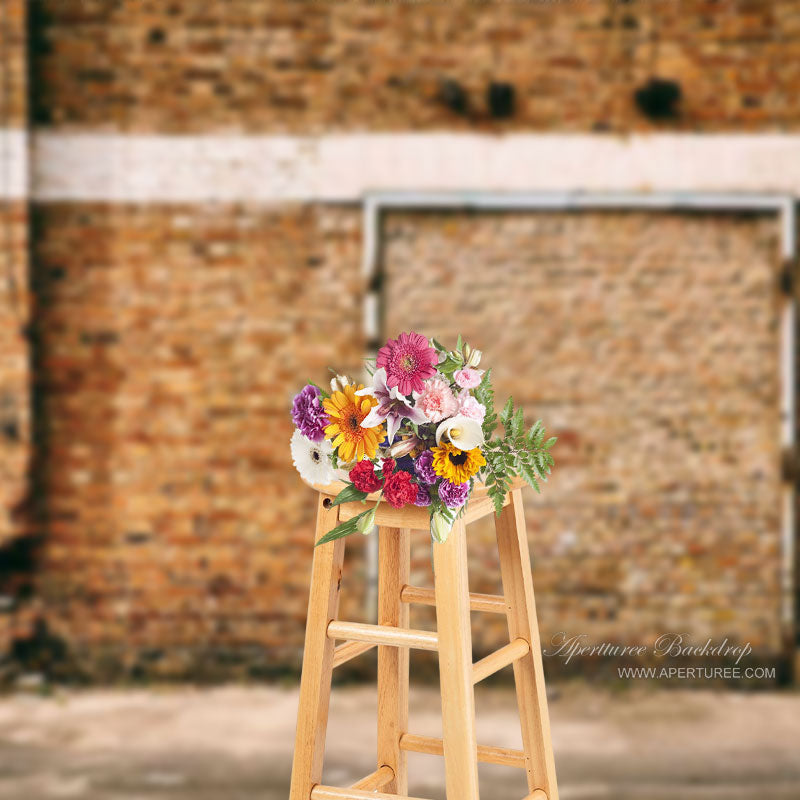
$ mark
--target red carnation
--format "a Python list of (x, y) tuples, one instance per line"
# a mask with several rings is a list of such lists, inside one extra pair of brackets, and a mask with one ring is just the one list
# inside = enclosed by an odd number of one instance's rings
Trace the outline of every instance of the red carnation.
[(410, 473), (405, 471), (398, 471), (387, 478), (384, 488), (383, 496), (392, 507), (398, 509), (408, 504), (413, 504), (417, 496), (417, 486), (412, 482)]
[(396, 461), (392, 458), (388, 458), (383, 460), (382, 467), (382, 473), (384, 478), (388, 478), (394, 471), (396, 466)]
[(358, 490), (363, 492), (370, 493), (376, 491), (381, 488), (383, 481), (376, 475), (372, 461), (365, 459), (356, 464), (349, 472), (349, 478)]

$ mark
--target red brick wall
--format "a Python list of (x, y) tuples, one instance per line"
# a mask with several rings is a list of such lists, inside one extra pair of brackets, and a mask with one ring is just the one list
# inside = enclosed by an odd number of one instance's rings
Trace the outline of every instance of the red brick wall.
[[(389, 214), (383, 227), (387, 333), (413, 328), (450, 342), (460, 332), (483, 348), (485, 366), (492, 366), (498, 397), (514, 396), (531, 422), (542, 417), (560, 438), (553, 452), (558, 466), (541, 496), (526, 492), (527, 520), (531, 536), (543, 639), (561, 630), (589, 634), (592, 640), (652, 643), (660, 633), (671, 631), (748, 641), (756, 648), (775, 651), (781, 647), (779, 570), (780, 514), (778, 227), (774, 218), (644, 213)], [(497, 551), (490, 525), (471, 533), (474, 589), (493, 591)]]
[[(42, 44), (34, 67), (37, 80), (35, 119), (44, 124), (105, 129), (171, 132), (222, 130), (317, 132), (363, 128), (374, 130), (437, 129), (631, 130), (651, 127), (633, 107), (632, 92), (655, 75), (680, 82), (684, 95), (680, 119), (669, 126), (689, 130), (732, 130), (797, 127), (800, 117), (796, 64), (800, 58), (800, 3), (796, 0), (659, 0), (635, 2), (608, 0), (568, 3), (359, 3), (230, 0), (214, 2), (112, 2), (108, 0), (45, 0), (36, 4), (35, 37)], [(513, 82), (517, 90), (517, 113), (507, 122), (488, 121), (485, 90), (492, 80)], [(444, 80), (456, 81), (466, 90), (468, 113), (452, 113), (439, 99)]]
[(24, 2), (13, 0), (4, 4), (0, 29), (0, 130), (0, 203), (0, 543), (14, 536), (19, 526), (13, 511), (25, 494), (28, 451), (29, 408), (28, 389), (29, 376), (27, 343), (24, 338), (28, 315), (27, 201), (14, 195), (11, 175), (14, 170), (11, 161), (21, 156), (13, 149), (26, 125), (26, 63)]
[[(36, 298), (31, 354), (19, 334), (28, 313), (0, 286), (0, 386), (19, 419), (20, 438), (0, 436), (0, 539), (33, 532), (40, 543), (30, 568), (43, 621), (68, 654), (69, 671), (103, 679), (129, 674), (208, 676), (259, 674), (297, 665), (307, 593), (313, 496), (302, 488), (288, 461), (288, 401), (306, 378), (325, 380), (327, 366), (356, 371), (362, 351), (361, 212), (353, 207), (37, 202), (30, 265), (26, 264), (27, 203), (4, 206), (0, 219), (16, 244), (7, 249), (18, 289), (31, 280)], [(395, 215), (384, 228), (389, 332), (414, 325), (430, 333), (471, 335), (499, 367), (499, 389), (513, 391), (561, 433), (558, 472), (544, 497), (529, 506), (544, 622), (604, 636), (646, 638), (661, 624), (746, 637), (772, 651), (778, 647), (777, 362), (774, 220), (721, 217), (508, 215), (501, 216)], [(519, 131), (794, 131), (800, 118), (796, 63), (800, 54), (800, 1), (756, 2), (409, 3), (191, 2), (44, 0), (29, 5), (32, 125), (54, 131), (224, 134), (426, 130), (495, 133)], [(654, 126), (635, 109), (632, 92), (654, 74), (678, 81), (685, 95), (677, 119)], [(25, 125), (25, 40), (21, 0), (6, 1), (14, 26), (7, 125)], [(359, 618), (365, 589), (362, 537), (354, 537), (344, 616)], [(484, 96), (492, 79), (514, 83), (518, 105), (510, 120), (490, 121)], [(474, 533), (474, 587), (492, 591), (496, 571), (486, 530)], [(448, 79), (465, 88), (467, 111), (455, 113), (440, 98)], [(542, 381), (519, 382), (507, 351), (529, 357)], [(34, 382), (36, 448), (27, 447), (28, 382)], [(429, 582), (427, 542), (416, 544), (416, 582)], [(606, 357), (615, 365), (619, 386), (597, 367)], [(477, 644), (483, 648), (503, 633), (495, 626)], [(653, 307), (669, 320), (653, 334)], [(611, 460), (611, 431), (623, 439)], [(488, 275), (503, 264), (501, 288)], [(738, 347), (723, 360), (713, 348)]]
[(28, 65), (26, 39), (27, 20), (26, 15), (26, 3), (22, 0), (4, 0), (0, 16), (0, 63), (2, 70), (0, 101), (0, 127), (24, 128), (27, 122), (27, 75)]
[(18, 507), (24, 503), (27, 487), (27, 476), (29, 453), (29, 427), (30, 413), (28, 344), (25, 338), (28, 316), (27, 255), (27, 204), (22, 201), (0, 201), (0, 312), (0, 546), (23, 530)]
[(2, 678), (2, 657), (15, 637), (27, 635), (29, 617), (17, 607), (15, 595), (26, 579), (19, 542), (30, 531), (26, 511), (29, 499), (28, 469), (31, 454), (30, 441), (29, 349), (26, 337), (29, 316), (28, 265), (28, 203), (12, 177), (19, 171), (17, 161), (24, 156), (24, 132), (26, 123), (27, 73), (25, 26), (25, 3), (21, 0), (7, 0), (0, 11), (0, 678)]
[(34, 257), (37, 292), (37, 371), (42, 447), (40, 486), (44, 504), (45, 534), (38, 569), (39, 593), (50, 609), (53, 630), (89, 661), (103, 651), (109, 667), (170, 672), (212, 669), (228, 655), (231, 669), (245, 653), (249, 667), (264, 669), (266, 655), (273, 667), (295, 663), (305, 611), (315, 508), (313, 493), (302, 488), (290, 463), (288, 404), (306, 376), (324, 380), (328, 363), (357, 371), (364, 346), (358, 280), (360, 217), (355, 212), (316, 207), (270, 209), (243, 207), (144, 207), (100, 205), (52, 206), (38, 211)]
[(16, 149), (26, 125), (26, 81), (25, 4), (20, 0), (11, 0), (3, 6), (0, 30), (0, 134), (0, 311), (0, 545), (16, 535), (21, 528), (17, 508), (23, 500), (27, 486), (26, 475), (28, 459), (29, 419), (28, 385), (29, 381), (28, 347), (25, 337), (28, 314), (28, 267), (27, 244), (28, 208), (26, 199), (17, 195), (11, 178), (15, 170), (12, 162), (22, 155)]

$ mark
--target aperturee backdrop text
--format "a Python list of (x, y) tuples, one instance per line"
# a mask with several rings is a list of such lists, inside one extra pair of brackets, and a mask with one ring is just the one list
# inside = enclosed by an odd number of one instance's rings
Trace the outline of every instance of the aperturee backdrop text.
[[(537, 492), (554, 464), (550, 450), (556, 437), (545, 440), (545, 429), (539, 420), (526, 433), (521, 409), (516, 410), (510, 397), (498, 417), (504, 432), (499, 435), (490, 371), (478, 369), (482, 353), (459, 340), (454, 350), (447, 351), (439, 342), (410, 331), (387, 341), (367, 368), (373, 382), (366, 387), (338, 374), (331, 382), (330, 392), (310, 382), (293, 400), (292, 417), (296, 428), (291, 441), (292, 460), (305, 481), (322, 486), (341, 479), (348, 484), (336, 497), (333, 504), (364, 500), (373, 491), (396, 509), (411, 504), (430, 508), (430, 529), (434, 541), (445, 542), (454, 522), (463, 512), (477, 479), (484, 482), (498, 514), (513, 477), (523, 477)], [(334, 528), (316, 543), (321, 544), (354, 532), (369, 533), (374, 525), (375, 511), (373, 507)]]

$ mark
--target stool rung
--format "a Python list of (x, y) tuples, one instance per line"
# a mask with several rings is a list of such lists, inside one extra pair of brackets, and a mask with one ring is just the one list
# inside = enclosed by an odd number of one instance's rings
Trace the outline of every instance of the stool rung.
[(400, 795), (353, 789), (344, 789), (318, 784), (311, 789), (311, 800), (421, 800), (423, 799)]
[(333, 667), (335, 668), (372, 649), (375, 645), (374, 643), (349, 641), (341, 645), (337, 646), (334, 650)]
[[(507, 610), (504, 596), (475, 593), (469, 593), (471, 610), (492, 613), (505, 614)], [(435, 593), (433, 589), (405, 585), (401, 591), (401, 600), (406, 603), (410, 603), (435, 606)]]
[[(479, 761), (485, 763), (491, 763), (525, 769), (525, 757), (524, 752), (513, 749), (491, 746), (477, 745), (477, 756)], [(406, 733), (401, 736), (399, 743), (401, 750), (442, 756), (444, 752), (442, 739)]]
[(327, 636), (332, 639), (349, 640), (374, 644), (436, 651), (438, 647), (438, 635), (434, 632), (370, 624), (358, 623), (334, 620), (329, 623), (327, 630)]
[(366, 776), (349, 787), (351, 789), (369, 791), (374, 791), (382, 789), (394, 779), (395, 773), (393, 769), (387, 765), (383, 765), (369, 775)]
[(517, 638), (508, 644), (500, 648), (493, 653), (473, 664), (473, 684), (477, 683), (528, 654), (530, 650), (529, 644), (525, 639)]
[(522, 799), (524, 800), (549, 800), (546, 792), (540, 789), (536, 789), (534, 792)]

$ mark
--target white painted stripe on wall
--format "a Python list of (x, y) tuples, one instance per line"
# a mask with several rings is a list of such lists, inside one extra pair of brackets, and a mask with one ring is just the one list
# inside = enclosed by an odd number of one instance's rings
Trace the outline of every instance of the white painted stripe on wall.
[(516, 134), (500, 136), (445, 133), (352, 134), (319, 136), (164, 136), (68, 133), (36, 131), (32, 140), (32, 195), (39, 200), (150, 202), (246, 201), (277, 203), (292, 201), (350, 202), (360, 200), (366, 193), (383, 190), (444, 191), (647, 191), (772, 192), (800, 195), (800, 135), (634, 135), (626, 137), (598, 135)]
[(28, 144), (27, 131), (23, 129), (11, 128), (0, 128), (0, 199), (25, 199), (28, 195)]

